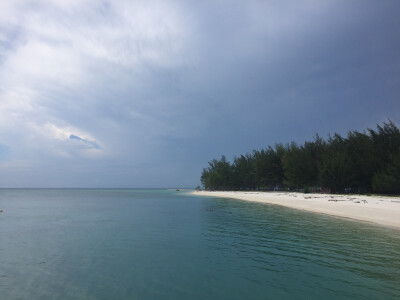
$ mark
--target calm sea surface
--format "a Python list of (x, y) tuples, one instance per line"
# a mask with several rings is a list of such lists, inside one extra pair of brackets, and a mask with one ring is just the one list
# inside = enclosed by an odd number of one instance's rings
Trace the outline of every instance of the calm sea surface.
[(0, 230), (0, 299), (220, 299), (400, 299), (400, 232), (391, 229), (269, 205), (224, 199), (194, 196), (185, 191), (163, 190), (2, 189), (0, 193)]

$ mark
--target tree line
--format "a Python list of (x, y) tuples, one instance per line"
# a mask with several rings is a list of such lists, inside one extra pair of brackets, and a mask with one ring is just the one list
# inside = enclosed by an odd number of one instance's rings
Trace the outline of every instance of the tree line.
[(336, 133), (325, 140), (316, 134), (313, 140), (300, 145), (294, 142), (285, 145), (280, 144), (235, 157), (232, 162), (227, 161), (224, 155), (220, 160), (214, 159), (208, 163), (208, 167), (203, 169), (201, 176), (201, 182), (205, 189), (210, 190), (298, 190), (318, 192), (343, 193), (366, 193), (395, 194), (400, 193), (400, 130), (391, 120), (380, 125), (375, 130), (369, 129), (363, 132), (349, 131), (346, 137)]

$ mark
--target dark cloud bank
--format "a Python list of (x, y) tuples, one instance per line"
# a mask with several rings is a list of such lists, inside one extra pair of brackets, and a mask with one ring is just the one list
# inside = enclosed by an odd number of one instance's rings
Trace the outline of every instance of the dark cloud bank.
[[(362, 130), (390, 119), (400, 125), (400, 20), (398, 16), (400, 1), (220, 1), (133, 4), (121, 1), (103, 4), (78, 4), (62, 7), (50, 2), (44, 6), (27, 6), (14, 8), (13, 18), (1, 24), (0, 63), (3, 67), (1, 72), (0, 101), (1, 126), (0, 143), (7, 145), (7, 160), (1, 160), (0, 186), (7, 187), (193, 187), (198, 184), (201, 170), (209, 160), (224, 154), (228, 157), (281, 142), (302, 142), (317, 133), (324, 137), (335, 132), (343, 134), (351, 129)], [(35, 145), (31, 136), (42, 142)]]

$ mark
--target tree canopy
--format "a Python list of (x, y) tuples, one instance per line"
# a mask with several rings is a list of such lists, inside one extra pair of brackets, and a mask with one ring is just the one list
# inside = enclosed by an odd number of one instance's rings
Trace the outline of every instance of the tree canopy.
[(367, 193), (372, 192), (386, 194), (395, 194), (400, 193), (400, 131), (392, 121), (387, 121), (381, 126), (377, 124), (377, 129), (368, 129), (363, 132), (349, 131), (346, 138), (336, 133), (325, 140), (317, 135), (313, 141), (307, 141), (301, 145), (292, 142), (285, 145), (280, 144), (235, 157), (231, 164), (224, 155), (220, 160), (214, 159), (209, 162), (209, 166), (202, 171), (201, 181), (205, 189), (212, 190), (294, 190), (303, 189), (336, 193), (346, 192), (359, 193)]

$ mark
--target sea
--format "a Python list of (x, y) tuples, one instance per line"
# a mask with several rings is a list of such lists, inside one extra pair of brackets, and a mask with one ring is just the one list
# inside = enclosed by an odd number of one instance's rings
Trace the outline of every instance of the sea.
[(188, 190), (146, 189), (0, 189), (0, 259), (0, 299), (204, 299), (400, 299), (400, 231), (370, 224), (271, 205), (236, 200), (194, 195)]

